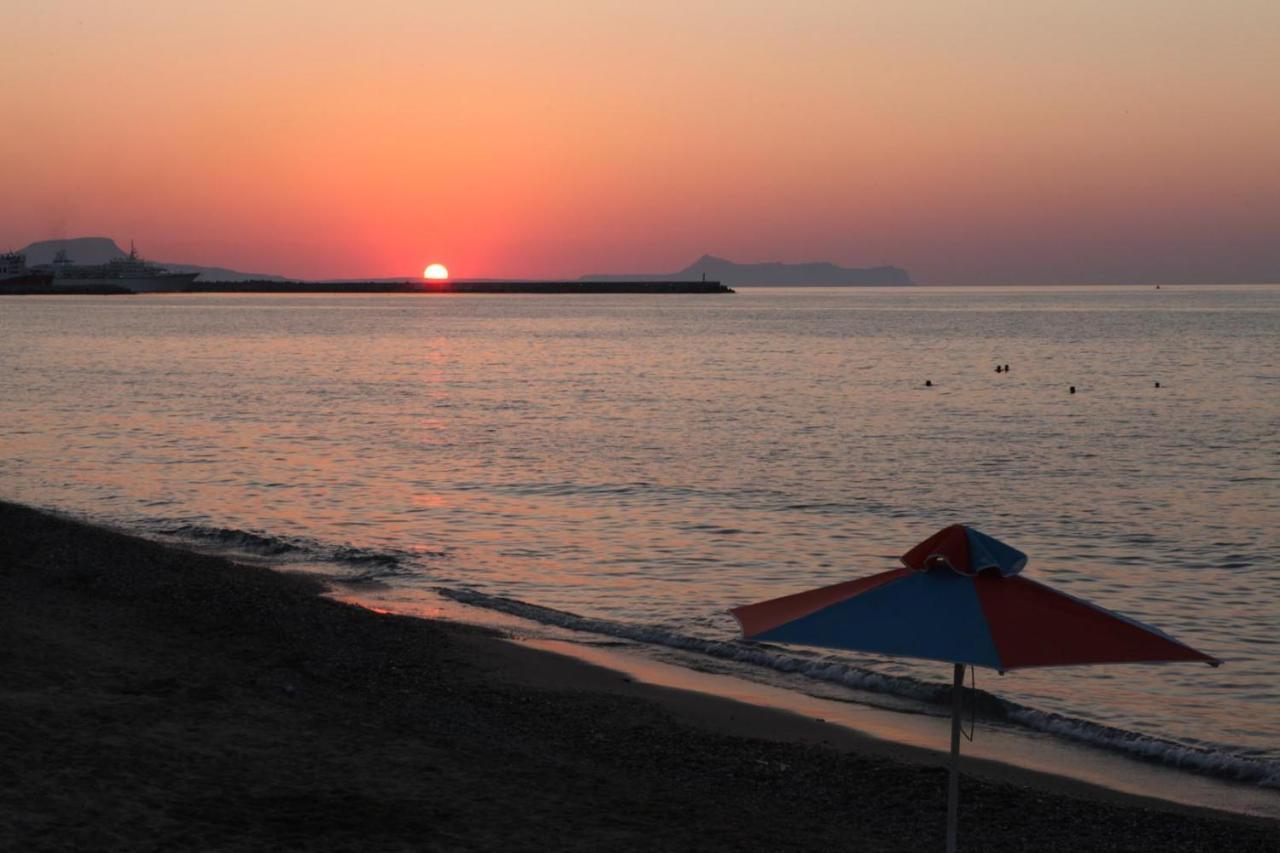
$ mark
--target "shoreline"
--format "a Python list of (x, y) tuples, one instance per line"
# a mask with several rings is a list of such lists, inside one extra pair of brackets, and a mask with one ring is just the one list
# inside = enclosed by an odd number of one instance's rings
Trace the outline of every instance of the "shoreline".
[[(0, 847), (58, 849), (178, 846), (260, 850), (298, 842), (316, 850), (363, 845), (382, 849), (527, 847), (596, 848), (807, 849), (859, 839), (866, 850), (940, 847), (946, 798), (942, 754), (873, 738), (783, 711), (651, 684), (464, 625), (377, 613), (329, 599), (319, 581), (187, 551), (0, 501), (0, 698), (0, 731), (8, 772), (0, 778)], [(1134, 796), (968, 757), (962, 761), (961, 849), (1272, 849), (1280, 837), (1280, 822)]]
[[(950, 732), (950, 717), (808, 692), (795, 685), (770, 684), (730, 669), (705, 669), (705, 663), (724, 661), (661, 646), (664, 656), (650, 655), (644, 645), (618, 645), (617, 636), (539, 622), (502, 610), (492, 610), (449, 598), (391, 588), (386, 599), (375, 590), (350, 591), (341, 584), (329, 594), (338, 600), (368, 609), (495, 630), (511, 642), (570, 658), (657, 689), (691, 693), (824, 724), (825, 738), (834, 730), (846, 731), (889, 752), (899, 747), (912, 756), (929, 756), (929, 764), (942, 765)], [(964, 745), (963, 756), (993, 779), (1018, 781), (1025, 773), (1031, 784), (1066, 790), (1081, 786), (1101, 798), (1130, 797), (1198, 810), (1280, 819), (1280, 792), (1258, 783), (1169, 764), (1024, 727), (995, 725), (980, 719), (976, 738)]]

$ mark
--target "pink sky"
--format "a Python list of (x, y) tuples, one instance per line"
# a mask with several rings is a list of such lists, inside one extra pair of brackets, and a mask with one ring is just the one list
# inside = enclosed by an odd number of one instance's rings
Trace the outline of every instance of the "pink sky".
[(826, 259), (849, 265), (899, 264), (923, 283), (1280, 280), (1280, 4), (1273, 2), (805, 2), (421, 2), (113, 2), (42, 0), (6, 13), (6, 47), (0, 54), (0, 111), (0, 250), (51, 237), (110, 236), (155, 258), (309, 277), (412, 275), (440, 260), (457, 276), (575, 276), (585, 272), (675, 270), (706, 251), (741, 261)]

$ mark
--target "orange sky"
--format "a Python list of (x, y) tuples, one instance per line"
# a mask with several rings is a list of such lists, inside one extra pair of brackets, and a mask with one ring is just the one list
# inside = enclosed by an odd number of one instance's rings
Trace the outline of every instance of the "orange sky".
[(742, 261), (827, 259), (851, 265), (897, 263), (925, 283), (1280, 279), (1280, 3), (1267, 2), (754, 2), (428, 2), (412, 0), (228, 2), (42, 1), (6, 11), (6, 47), (0, 53), (0, 250), (47, 237), (109, 235), (156, 258), (310, 277), (413, 275), (437, 259), (458, 276), (570, 276), (586, 272), (675, 270), (707, 251)]

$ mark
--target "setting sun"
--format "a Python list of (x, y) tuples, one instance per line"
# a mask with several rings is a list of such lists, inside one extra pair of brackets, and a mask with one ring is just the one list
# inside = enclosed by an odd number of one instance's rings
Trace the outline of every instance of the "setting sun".
[(441, 280), (447, 279), (449, 275), (447, 268), (443, 265), (439, 263), (432, 263), (425, 268), (423, 275), (424, 279)]

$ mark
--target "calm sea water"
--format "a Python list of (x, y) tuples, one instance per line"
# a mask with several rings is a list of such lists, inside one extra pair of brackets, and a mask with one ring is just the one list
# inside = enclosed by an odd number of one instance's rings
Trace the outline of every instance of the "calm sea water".
[(968, 522), (1030, 553), (1028, 575), (1151, 623), (1228, 662), (1228, 666), (1098, 667), (979, 677), (1020, 723), (1262, 783), (1280, 785), (1280, 287), (1079, 289), (744, 290), (732, 297), (500, 296), (9, 298), (0, 304), (0, 497), (86, 514), (142, 530), (287, 561), (321, 563), (348, 581), (440, 590), (469, 602), (662, 647), (680, 647), (794, 684), (917, 700), (948, 675), (945, 666), (739, 644), (727, 607), (889, 568), (906, 548), (947, 523)]

